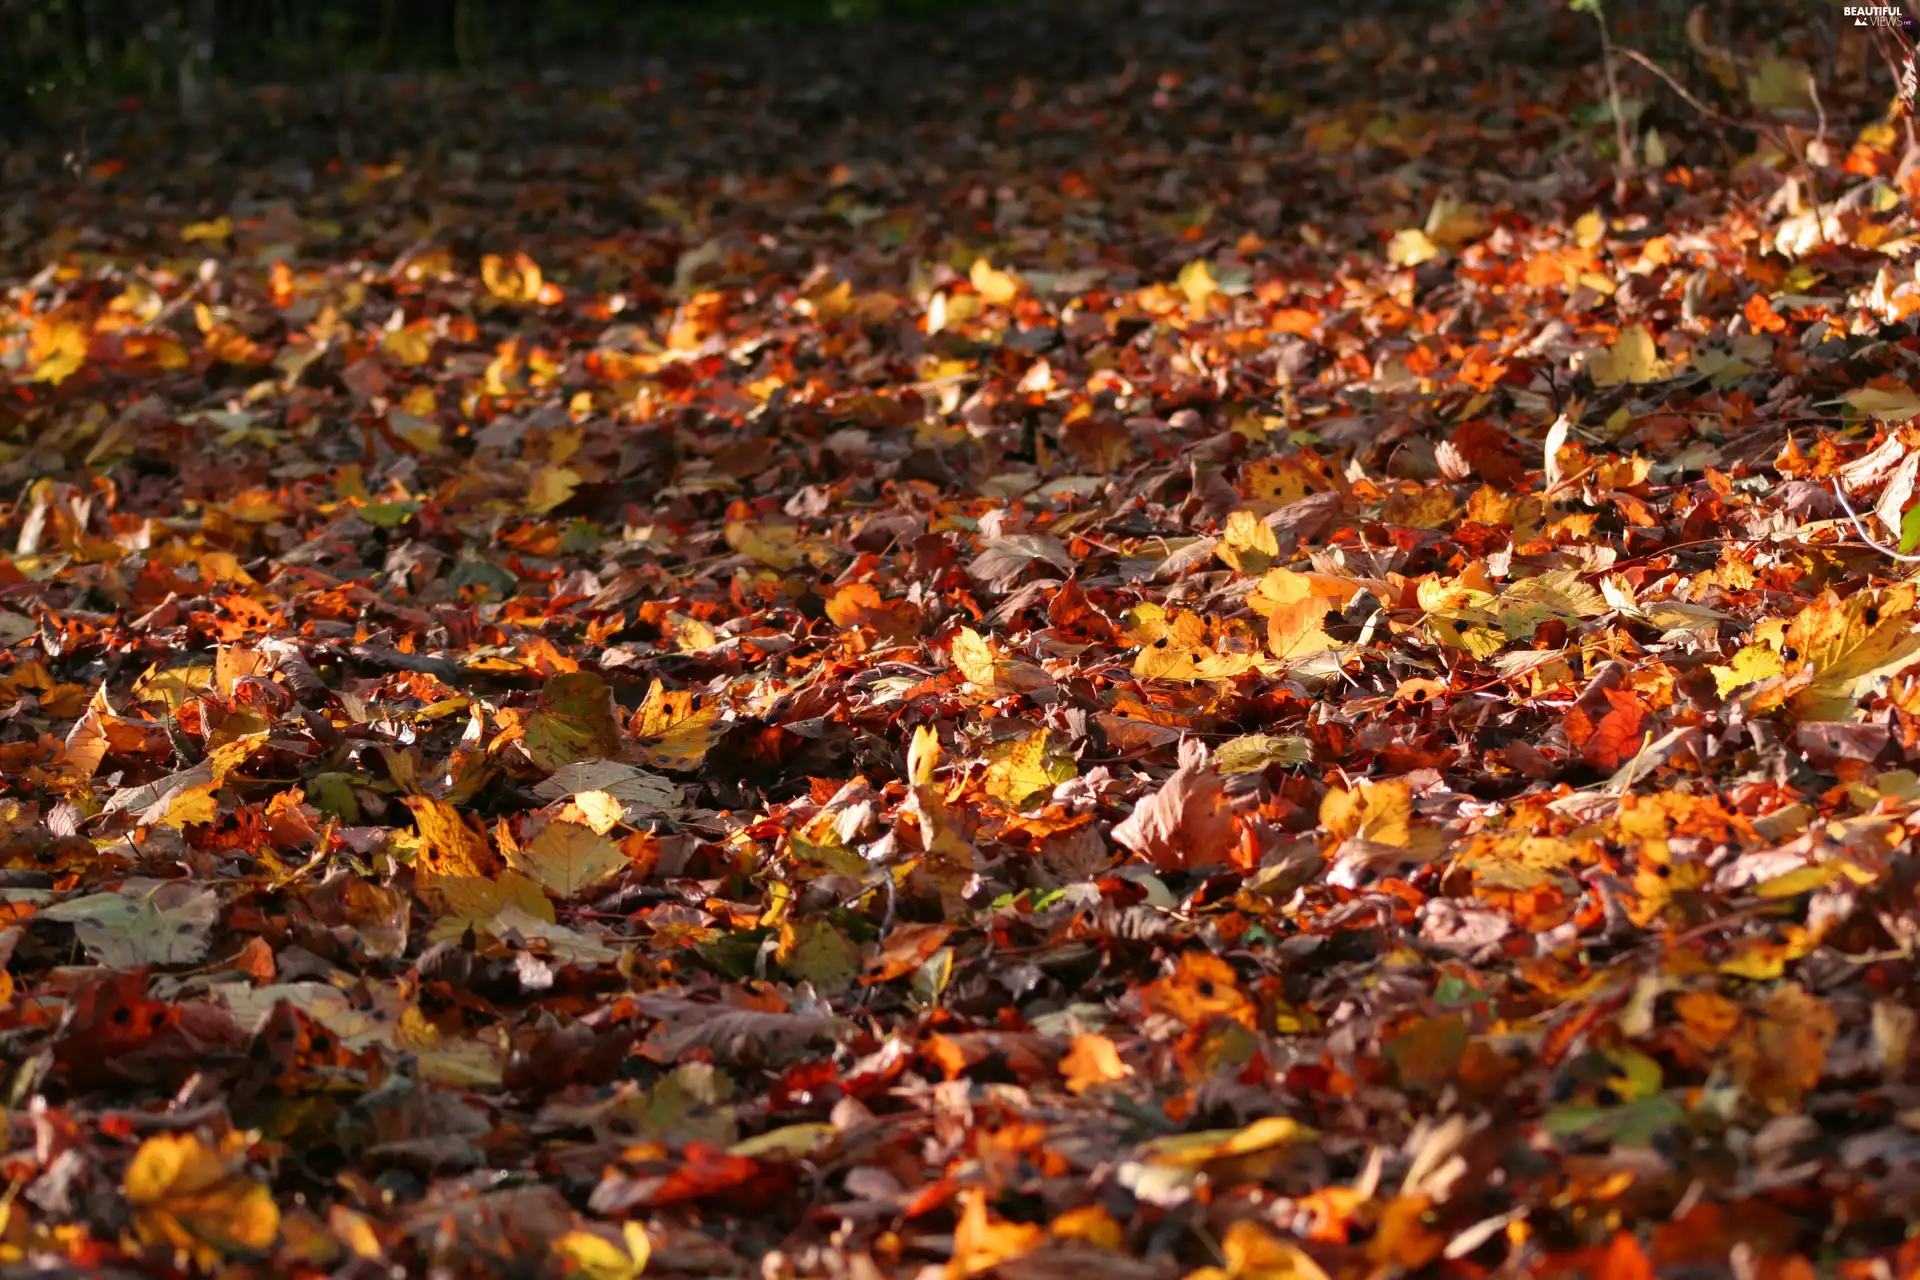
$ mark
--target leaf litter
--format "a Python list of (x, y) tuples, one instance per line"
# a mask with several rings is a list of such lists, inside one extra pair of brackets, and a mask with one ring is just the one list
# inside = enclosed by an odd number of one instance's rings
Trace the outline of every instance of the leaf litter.
[(1778, 14), (1758, 37), (1697, 10), (1675, 69), (1706, 113), (1623, 61), (1617, 123), (1591, 17), (1550, 4), (1300, 16), (1213, 0), (1180, 6), (1051, 6), (793, 43), (751, 38), (642, 81), (377, 86), (350, 108), (295, 90), (240, 91), (198, 134), (149, 112), (101, 122), (82, 156), (10, 153), (0, 326), (0, 533), (0, 941), (9, 1151), (0, 1258), (79, 1273), (1214, 1277), (1908, 1275), (1917, 1253), (1913, 842), (1920, 827), (1920, 604), (1901, 558), (1915, 543), (1916, 166), (1867, 34)]

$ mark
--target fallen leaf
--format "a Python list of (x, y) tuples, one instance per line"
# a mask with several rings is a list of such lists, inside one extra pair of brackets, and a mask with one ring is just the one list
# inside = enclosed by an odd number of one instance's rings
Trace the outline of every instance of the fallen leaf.
[(1596, 385), (1601, 387), (1655, 382), (1671, 376), (1671, 365), (1660, 356), (1651, 332), (1643, 326), (1636, 325), (1622, 331), (1608, 348), (1589, 357), (1585, 368)]
[(219, 897), (212, 888), (181, 881), (129, 879), (115, 892), (90, 894), (41, 908), (37, 918), (73, 924), (78, 941), (96, 962), (113, 968), (189, 965), (203, 959), (209, 947), (209, 932), (219, 914)]
[(506, 850), (506, 863), (561, 899), (572, 899), (586, 889), (614, 875), (628, 865), (628, 859), (615, 842), (588, 826), (559, 820), (548, 822), (526, 845)]
[(557, 675), (542, 687), (537, 705), (526, 717), (522, 743), (533, 764), (549, 773), (586, 761), (613, 755), (621, 741), (620, 726), (611, 692), (600, 677), (586, 671)]
[(195, 1132), (157, 1134), (144, 1140), (127, 1166), (123, 1190), (134, 1213), (134, 1229), (144, 1244), (185, 1251), (210, 1268), (226, 1257), (262, 1253), (280, 1237), (281, 1216), (268, 1187), (245, 1172), (245, 1153), (254, 1136), (233, 1131), (216, 1147), (208, 1146)]
[(667, 691), (659, 680), (655, 680), (628, 727), (628, 732), (638, 739), (635, 750), (643, 762), (657, 768), (688, 772), (697, 770), (717, 731), (721, 709), (712, 705), (698, 706), (696, 696), (690, 691)]
[(425, 796), (406, 796), (403, 801), (413, 814), (421, 842), (420, 857), (422, 866), (435, 875), (487, 878), (498, 868), (498, 860), (485, 834), (469, 823), (455, 806), (445, 801)]
[(1065, 1080), (1065, 1087), (1074, 1094), (1082, 1094), (1101, 1085), (1129, 1078), (1134, 1072), (1120, 1058), (1116, 1047), (1109, 1038), (1096, 1034), (1083, 1034), (1075, 1038), (1067, 1054), (1060, 1062), (1059, 1069)]
[(1132, 814), (1112, 831), (1113, 840), (1157, 865), (1176, 869), (1230, 863), (1238, 839), (1220, 775), (1208, 765), (1206, 745), (1192, 738), (1181, 743), (1178, 768), (1154, 793), (1137, 803)]

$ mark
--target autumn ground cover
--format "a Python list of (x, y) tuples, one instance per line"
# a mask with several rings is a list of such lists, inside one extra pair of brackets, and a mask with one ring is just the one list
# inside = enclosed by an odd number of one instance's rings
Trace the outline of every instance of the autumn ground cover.
[(1920, 607), (1901, 546), (1919, 543), (1912, 125), (1890, 112), (1902, 43), (1825, 14), (1751, 22), (1703, 8), (1680, 35), (1616, 27), (1610, 87), (1594, 16), (1541, 2), (1382, 10), (1094, 1), (699, 47), (644, 74), (228, 90), (193, 124), (147, 110), (68, 117), (5, 162), (0, 329), (0, 870), (4, 1092), (0, 1259), (66, 1274), (1082, 1277), (1908, 1276), (1920, 1265), (1915, 987)]

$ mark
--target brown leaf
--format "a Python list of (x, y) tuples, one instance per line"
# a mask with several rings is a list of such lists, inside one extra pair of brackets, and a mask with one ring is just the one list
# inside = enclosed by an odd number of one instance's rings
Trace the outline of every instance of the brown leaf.
[(1238, 839), (1221, 776), (1207, 764), (1207, 747), (1197, 739), (1186, 739), (1179, 747), (1179, 767), (1155, 793), (1139, 802), (1131, 815), (1111, 832), (1115, 841), (1161, 867), (1180, 868), (1227, 864), (1232, 860)]

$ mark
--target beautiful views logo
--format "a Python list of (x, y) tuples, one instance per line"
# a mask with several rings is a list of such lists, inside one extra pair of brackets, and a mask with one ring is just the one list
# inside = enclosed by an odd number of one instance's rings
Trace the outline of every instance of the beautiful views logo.
[(1915, 22), (1900, 5), (1849, 5), (1843, 7), (1843, 15), (1852, 19), (1853, 26), (1862, 27), (1881, 27), (1901, 29), (1911, 29)]

